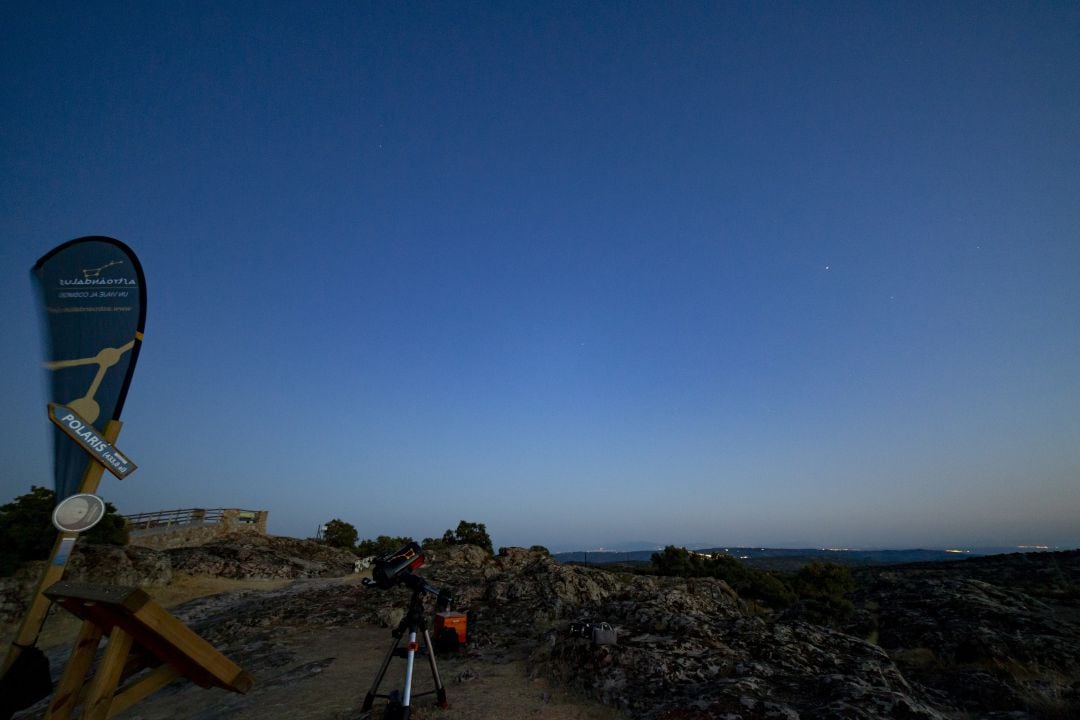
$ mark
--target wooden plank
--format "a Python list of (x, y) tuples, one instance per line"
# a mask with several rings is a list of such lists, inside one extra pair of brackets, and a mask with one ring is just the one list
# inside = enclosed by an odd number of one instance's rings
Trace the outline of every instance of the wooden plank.
[(137, 702), (181, 676), (179, 672), (174, 667), (167, 665), (162, 665), (138, 680), (125, 687), (115, 695), (108, 714), (110, 718), (126, 710)]
[(45, 716), (46, 720), (67, 720), (75, 707), (86, 679), (86, 674), (94, 659), (99, 642), (102, 636), (102, 629), (89, 621), (84, 621), (63, 674)]
[(68, 581), (56, 583), (44, 593), (49, 598), (56, 601), (68, 599), (83, 601), (78, 605), (83, 605), (89, 602), (105, 604), (121, 607), (132, 614), (148, 602), (152, 602), (151, 597), (142, 589), (135, 587), (105, 585)]
[[(155, 603), (146, 604), (136, 613), (136, 617), (143, 625), (169, 641), (173, 648), (186, 659), (209, 675), (213, 685), (245, 694), (253, 683), (252, 678), (237, 665), (188, 627)], [(165, 662), (172, 662), (176, 654), (171, 657), (161, 656)]]
[(111, 704), (133, 640), (132, 636), (119, 627), (115, 627), (109, 639), (104, 655), (88, 688), (86, 700), (81, 717), (85, 720), (107, 720)]

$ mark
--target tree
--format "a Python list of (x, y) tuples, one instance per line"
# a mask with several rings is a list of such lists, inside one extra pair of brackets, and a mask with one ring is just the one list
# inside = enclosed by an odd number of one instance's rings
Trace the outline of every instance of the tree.
[(396, 537), (381, 535), (374, 540), (366, 539), (360, 542), (355, 549), (357, 555), (363, 557), (384, 555), (395, 551), (414, 541), (409, 537)]
[(823, 598), (828, 599), (843, 598), (855, 590), (855, 582), (849, 568), (839, 564), (815, 561), (807, 564), (798, 571), (793, 582), (793, 588), (798, 595), (803, 598)]
[(711, 557), (673, 546), (667, 546), (662, 553), (653, 553), (651, 560), (655, 572), (660, 575), (687, 577), (714, 577), (724, 581), (737, 592), (740, 597), (757, 601), (773, 609), (782, 609), (791, 605), (796, 598), (782, 580), (767, 572), (751, 568), (730, 555), (714, 553)]
[(854, 607), (849, 597), (855, 588), (856, 584), (849, 568), (838, 564), (814, 561), (799, 570), (792, 582), (793, 589), (799, 597), (798, 611), (802, 618), (816, 623), (836, 627), (853, 612)]
[(483, 548), (490, 554), (494, 553), (492, 541), (486, 530), (486, 526), (482, 523), (474, 523), (461, 520), (458, 525), (456, 530), (447, 529), (441, 538), (425, 538), (422, 544), (425, 549), (435, 550), (453, 545), (470, 544)]
[(484, 549), (489, 553), (493, 553), (493, 547), (491, 539), (486, 530), (486, 526), (482, 523), (473, 523), (462, 520), (461, 519), (454, 534), (454, 540), (455, 544), (468, 544), (475, 545)]
[[(56, 503), (54, 491), (43, 487), (33, 486), (30, 492), (16, 498), (13, 502), (0, 506), (0, 576), (11, 575), (23, 562), (48, 559), (57, 534), (51, 520)], [(111, 503), (106, 503), (104, 516), (94, 527), (80, 535), (81, 541), (96, 544), (126, 545), (129, 539), (125, 522)]]
[(445, 549), (447, 545), (441, 538), (435, 538), (429, 537), (423, 539), (420, 543), (425, 552)]
[(685, 548), (670, 545), (665, 547), (662, 553), (653, 553), (651, 560), (655, 572), (660, 575), (686, 577), (703, 576), (702, 558), (696, 554), (691, 553)]
[(323, 532), (323, 542), (328, 545), (346, 549), (353, 549), (359, 536), (355, 526), (336, 518), (326, 523)]
[(0, 576), (11, 575), (24, 561), (47, 559), (56, 536), (55, 530), (51, 524), (51, 514), (55, 505), (55, 494), (47, 488), (34, 486), (31, 491), (0, 507)]
[(116, 512), (116, 508), (110, 503), (105, 502), (105, 514), (95, 526), (82, 534), (84, 541), (94, 544), (116, 545), (120, 546), (127, 545), (129, 541), (129, 534), (126, 521)]

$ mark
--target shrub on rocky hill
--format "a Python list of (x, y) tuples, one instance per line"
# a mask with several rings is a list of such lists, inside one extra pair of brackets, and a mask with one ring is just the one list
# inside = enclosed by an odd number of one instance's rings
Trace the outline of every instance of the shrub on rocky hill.
[(366, 539), (358, 543), (355, 549), (355, 553), (361, 557), (380, 556), (393, 552), (414, 541), (409, 537), (398, 537), (381, 535), (374, 539)]
[[(55, 492), (43, 487), (33, 486), (31, 491), (0, 507), (0, 576), (10, 576), (24, 562), (48, 559), (56, 537), (56, 531), (52, 524), (52, 514), (56, 504)], [(80, 535), (81, 543), (115, 545), (126, 545), (128, 541), (126, 525), (111, 503), (106, 503), (106, 514), (94, 527)]]
[(436, 550), (455, 545), (472, 545), (485, 549), (490, 555), (494, 552), (492, 542), (484, 524), (461, 520), (455, 530), (447, 529), (441, 539), (427, 538), (421, 543), (425, 550), (429, 549)]
[(651, 560), (653, 569), (659, 575), (681, 577), (710, 577), (722, 580), (737, 591), (742, 598), (774, 610), (781, 610), (793, 604), (796, 596), (783, 580), (774, 574), (749, 567), (730, 555), (718, 554), (709, 556), (673, 546), (667, 546), (662, 553), (654, 553)]

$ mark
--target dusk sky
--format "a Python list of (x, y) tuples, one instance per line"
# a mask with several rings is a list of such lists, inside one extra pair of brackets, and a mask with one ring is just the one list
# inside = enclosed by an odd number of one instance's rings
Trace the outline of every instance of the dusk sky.
[(42, 328), (29, 268), (55, 245), (87, 234), (116, 237), (135, 249), (147, 275), (147, 330), (116, 443), (140, 468), (122, 483), (107, 475), (98, 493), (124, 513), (188, 507), (268, 509), (271, 533), (304, 537), (335, 516), (354, 524), (361, 535), (438, 536), (462, 519), (485, 523), (496, 544), (582, 549), (628, 542), (816, 547), (1080, 546), (1080, 3), (611, 3), (76, 3), (5, 3), (0, 72), (0, 301), (6, 320), (0, 363), (5, 392), (0, 504), (52, 479)]

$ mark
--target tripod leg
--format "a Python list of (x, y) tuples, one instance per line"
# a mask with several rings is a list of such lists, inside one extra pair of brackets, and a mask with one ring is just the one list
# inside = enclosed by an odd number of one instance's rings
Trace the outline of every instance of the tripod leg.
[(412, 685), (412, 680), (415, 656), (418, 645), (416, 641), (417, 634), (415, 625), (409, 628), (407, 651), (406, 656), (406, 670), (402, 706), (402, 720), (409, 720)]
[(437, 702), (439, 707), (444, 709), (449, 707), (446, 697), (446, 695), (437, 666), (432, 641), (429, 633), (426, 627), (424, 629), (424, 635), (427, 646), (427, 653), (430, 666), (437, 691)]
[(363, 704), (361, 708), (361, 712), (365, 712), (371, 709), (379, 686), (388, 668), (390, 662), (394, 655), (400, 641), (400, 637), (396, 638), (389, 651), (386, 655), (370, 689), (366, 696)]

